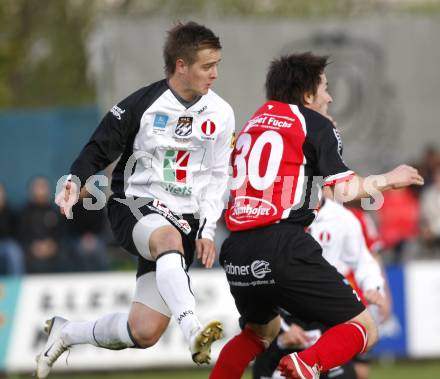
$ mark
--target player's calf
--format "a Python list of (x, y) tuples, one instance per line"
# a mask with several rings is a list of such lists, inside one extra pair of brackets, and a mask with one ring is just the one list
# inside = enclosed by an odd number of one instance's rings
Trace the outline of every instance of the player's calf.
[(362, 325), (365, 328), (367, 336), (367, 343), (365, 348), (363, 352), (368, 351), (377, 343), (379, 337), (378, 333), (378, 329), (376, 324), (373, 318), (367, 309), (366, 309), (350, 321), (352, 321)]

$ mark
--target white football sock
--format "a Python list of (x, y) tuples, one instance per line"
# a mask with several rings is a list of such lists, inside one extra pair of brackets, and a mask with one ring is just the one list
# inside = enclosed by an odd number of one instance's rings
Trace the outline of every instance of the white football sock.
[(135, 344), (131, 338), (128, 329), (128, 314), (124, 313), (113, 313), (104, 316), (96, 321), (72, 322), (69, 321), (63, 328), (62, 333), (62, 338), (67, 345), (88, 344), (113, 350), (117, 350), (135, 346)]
[(158, 289), (160, 294), (168, 306), (182, 331), (188, 343), (190, 343), (191, 337), (195, 331), (199, 329), (201, 325), (195, 313), (195, 299), (190, 287), (190, 279), (185, 270), (185, 265), (183, 256), (177, 250), (166, 252), (157, 259), (156, 264), (156, 280)]

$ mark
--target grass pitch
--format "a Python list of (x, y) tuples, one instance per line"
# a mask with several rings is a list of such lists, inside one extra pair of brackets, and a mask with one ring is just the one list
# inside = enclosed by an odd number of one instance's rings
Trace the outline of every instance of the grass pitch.
[[(93, 373), (58, 373), (49, 376), (48, 379), (145, 379), (207, 379), (209, 375), (209, 369), (185, 369), (176, 370), (154, 370), (134, 371), (128, 372), (124, 371), (120, 371)], [(382, 364), (376, 363), (372, 364), (371, 369), (370, 379), (435, 379), (440, 378), (440, 359), (436, 360), (424, 361), (401, 361), (391, 364)], [(28, 379), (33, 377), (29, 374), (2, 374), (0, 378), (11, 379)], [(249, 370), (242, 379), (252, 379)]]

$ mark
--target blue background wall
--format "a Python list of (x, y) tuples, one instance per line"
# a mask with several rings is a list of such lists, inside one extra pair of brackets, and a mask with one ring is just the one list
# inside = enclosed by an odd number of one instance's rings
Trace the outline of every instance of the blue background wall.
[(0, 181), (6, 188), (9, 201), (14, 205), (18, 205), (27, 199), (28, 180), (37, 175), (43, 175), (49, 178), (54, 192), (57, 180), (63, 175), (68, 173), (71, 164), (96, 127), (99, 121), (98, 107), (92, 106), (87, 107), (61, 108), (30, 111), (6, 111), (0, 112)]

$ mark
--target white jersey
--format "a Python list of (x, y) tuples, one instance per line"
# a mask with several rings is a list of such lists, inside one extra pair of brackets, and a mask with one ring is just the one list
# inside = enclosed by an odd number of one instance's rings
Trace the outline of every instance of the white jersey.
[(229, 104), (211, 90), (191, 103), (187, 103), (172, 91), (165, 79), (139, 90), (120, 102), (109, 111), (80, 155), (72, 166), (71, 173), (78, 176), (83, 184), (87, 178), (102, 169), (121, 156), (112, 174), (112, 189), (116, 196), (155, 199), (162, 201), (170, 210), (178, 214), (198, 214), (200, 218), (200, 237), (213, 239), (216, 223), (224, 207), (223, 196), (227, 188), (230, 155), (232, 148), (235, 124), (233, 111)]
[(379, 264), (372, 256), (366, 245), (359, 220), (348, 210), (341, 205), (331, 200), (326, 199), (324, 204), (319, 211), (315, 220), (310, 226), (310, 233), (320, 244), (323, 250), (323, 257), (339, 271), (344, 276), (353, 271), (356, 280), (362, 291), (374, 290), (379, 289), (383, 291), (384, 281)]

